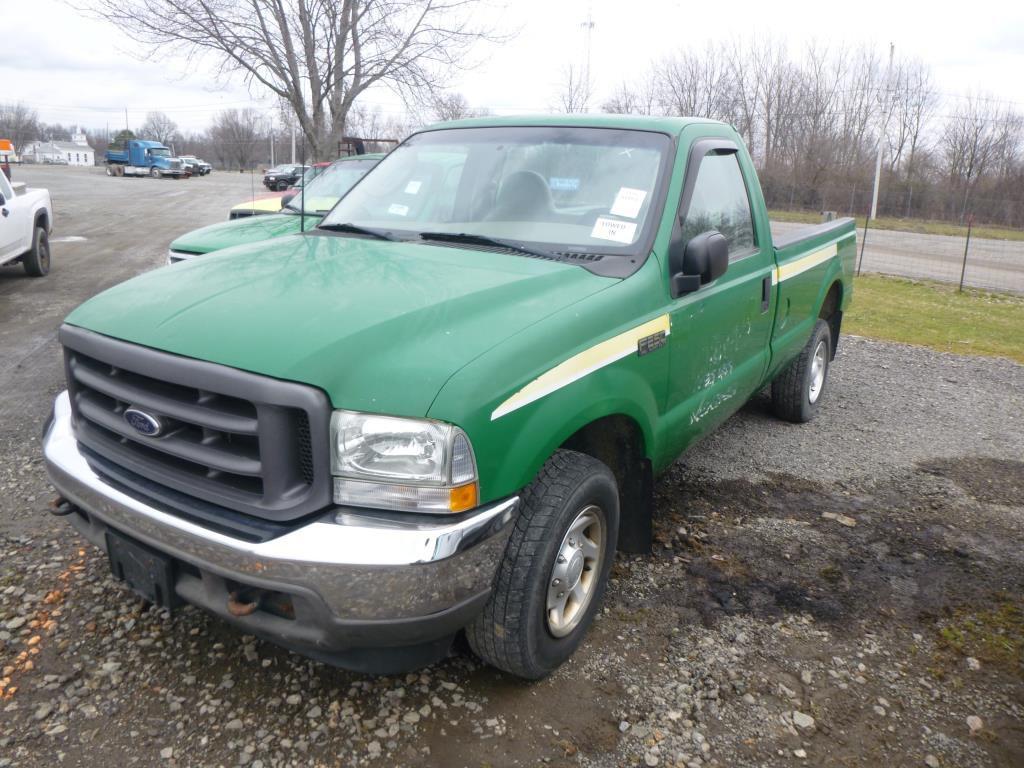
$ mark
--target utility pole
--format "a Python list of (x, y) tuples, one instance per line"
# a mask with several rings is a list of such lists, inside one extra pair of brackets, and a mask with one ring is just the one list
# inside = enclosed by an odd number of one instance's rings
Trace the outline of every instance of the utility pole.
[(270, 168), (276, 167), (275, 158), (274, 136), (272, 126), (270, 132)]
[(291, 131), (291, 163), (295, 165), (296, 159), (296, 140), (295, 129), (293, 125)]
[(128, 111), (126, 107), (125, 110), (125, 121), (126, 131), (130, 130), (128, 122)]
[(588, 15), (586, 21), (580, 25), (585, 31), (585, 65), (583, 77), (584, 88), (588, 94), (590, 91), (590, 78), (591, 56), (592, 32), (595, 26), (592, 16), (592, 4), (588, 4)]
[(891, 77), (894, 54), (894, 43), (890, 43), (890, 50), (889, 61), (886, 74), (884, 113), (882, 124), (879, 136), (870, 217), (871, 221), (876, 218), (882, 160), (883, 146), (892, 105), (892, 90)]

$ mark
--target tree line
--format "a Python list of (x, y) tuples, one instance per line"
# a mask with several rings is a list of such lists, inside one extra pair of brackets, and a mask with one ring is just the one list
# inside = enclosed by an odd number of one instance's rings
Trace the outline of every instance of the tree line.
[[(863, 217), (870, 208), (876, 153), (882, 136), (883, 168), (878, 215), (964, 221), (969, 214), (987, 223), (1024, 227), (1024, 116), (1009, 105), (982, 93), (951, 99), (941, 94), (929, 65), (917, 59), (896, 58), (891, 65), (878, 49), (870, 47), (826, 47), (812, 42), (796, 54), (779, 40), (753, 39), (709, 44), (705, 49), (682, 51), (654, 61), (639, 81), (620, 83), (600, 106), (602, 112), (697, 116), (727, 121), (741, 133), (755, 160), (769, 208), (831, 210)], [(579, 104), (578, 93), (588, 89), (570, 76), (563, 85), (562, 105)]]

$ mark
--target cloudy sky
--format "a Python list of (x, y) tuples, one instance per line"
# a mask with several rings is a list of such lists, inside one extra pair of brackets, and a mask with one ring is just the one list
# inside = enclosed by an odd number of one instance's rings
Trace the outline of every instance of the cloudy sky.
[[(774, 2), (735, 0), (729, 3), (702, 4), (665, 0), (512, 0), (490, 12), (495, 26), (519, 31), (512, 41), (478, 51), (472, 68), (459, 74), (454, 85), (475, 105), (503, 113), (543, 111), (554, 105), (565, 66), (584, 61), (584, 20), (593, 18), (591, 66), (597, 93), (596, 103), (619, 83), (642, 74), (653, 57), (686, 47), (702, 47), (707, 41), (764, 34), (784, 39), (795, 51), (812, 40), (829, 45), (876, 45), (881, 53), (893, 41), (898, 54), (922, 58), (932, 66), (938, 88), (952, 100), (970, 91), (981, 91), (1024, 108), (1024, 4), (978, 0), (947, 13), (945, 4), (872, 0), (837, 6), (819, 2)], [(129, 124), (136, 128), (150, 109), (164, 110), (185, 130), (206, 128), (213, 114), (226, 107), (271, 106), (240, 82), (216, 83), (208, 65), (190, 65), (173, 55), (139, 60), (125, 53), (133, 48), (129, 34), (83, 16), (60, 0), (7, 1), (1, 17), (4, 31), (0, 43), (0, 101), (22, 101), (34, 107), (44, 121), (122, 127), (127, 107)], [(366, 103), (387, 113), (401, 112), (401, 105), (386, 91), (367, 94)]]

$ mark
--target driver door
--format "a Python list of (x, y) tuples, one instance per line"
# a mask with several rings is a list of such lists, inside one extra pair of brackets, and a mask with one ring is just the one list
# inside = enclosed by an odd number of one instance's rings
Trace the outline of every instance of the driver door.
[(719, 139), (697, 140), (689, 157), (677, 223), (677, 234), (683, 245), (698, 234), (716, 229), (725, 236), (729, 246), (729, 265), (724, 275), (692, 292), (676, 297), (671, 305), (670, 370), (667, 410), (674, 418), (673, 436), (680, 451), (704, 435), (741, 407), (759, 386), (768, 362), (768, 350), (773, 317), (772, 290), (773, 255), (770, 237), (757, 231), (750, 202), (749, 186), (757, 183), (752, 170), (741, 167), (739, 149), (732, 141)]

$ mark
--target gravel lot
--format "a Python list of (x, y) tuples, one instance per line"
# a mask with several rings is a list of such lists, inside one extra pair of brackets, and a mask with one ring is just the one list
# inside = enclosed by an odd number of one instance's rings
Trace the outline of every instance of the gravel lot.
[(1024, 766), (1024, 501), (1024, 367), (1001, 360), (961, 357), (851, 337), (843, 340), (822, 413), (812, 425), (795, 426), (772, 420), (762, 395), (659, 479), (655, 553), (619, 558), (603, 612), (577, 656), (547, 680), (528, 685), (484, 668), (464, 649), (440, 665), (402, 677), (369, 678), (326, 667), (240, 634), (192, 608), (168, 615), (148, 609), (109, 577), (105, 558), (44, 511), (51, 492), (39, 456), (39, 431), (62, 376), (55, 331), (68, 309), (106, 286), (161, 263), (169, 239), (191, 227), (218, 220), (248, 192), (248, 179), (222, 175), (182, 182), (115, 179), (76, 169), (26, 168), (19, 178), (52, 188), (57, 208), (56, 235), (89, 238), (53, 245), (54, 271), (45, 280), (22, 279), (19, 267), (0, 271), (0, 766), (192, 765), (307, 766), (623, 766)]

